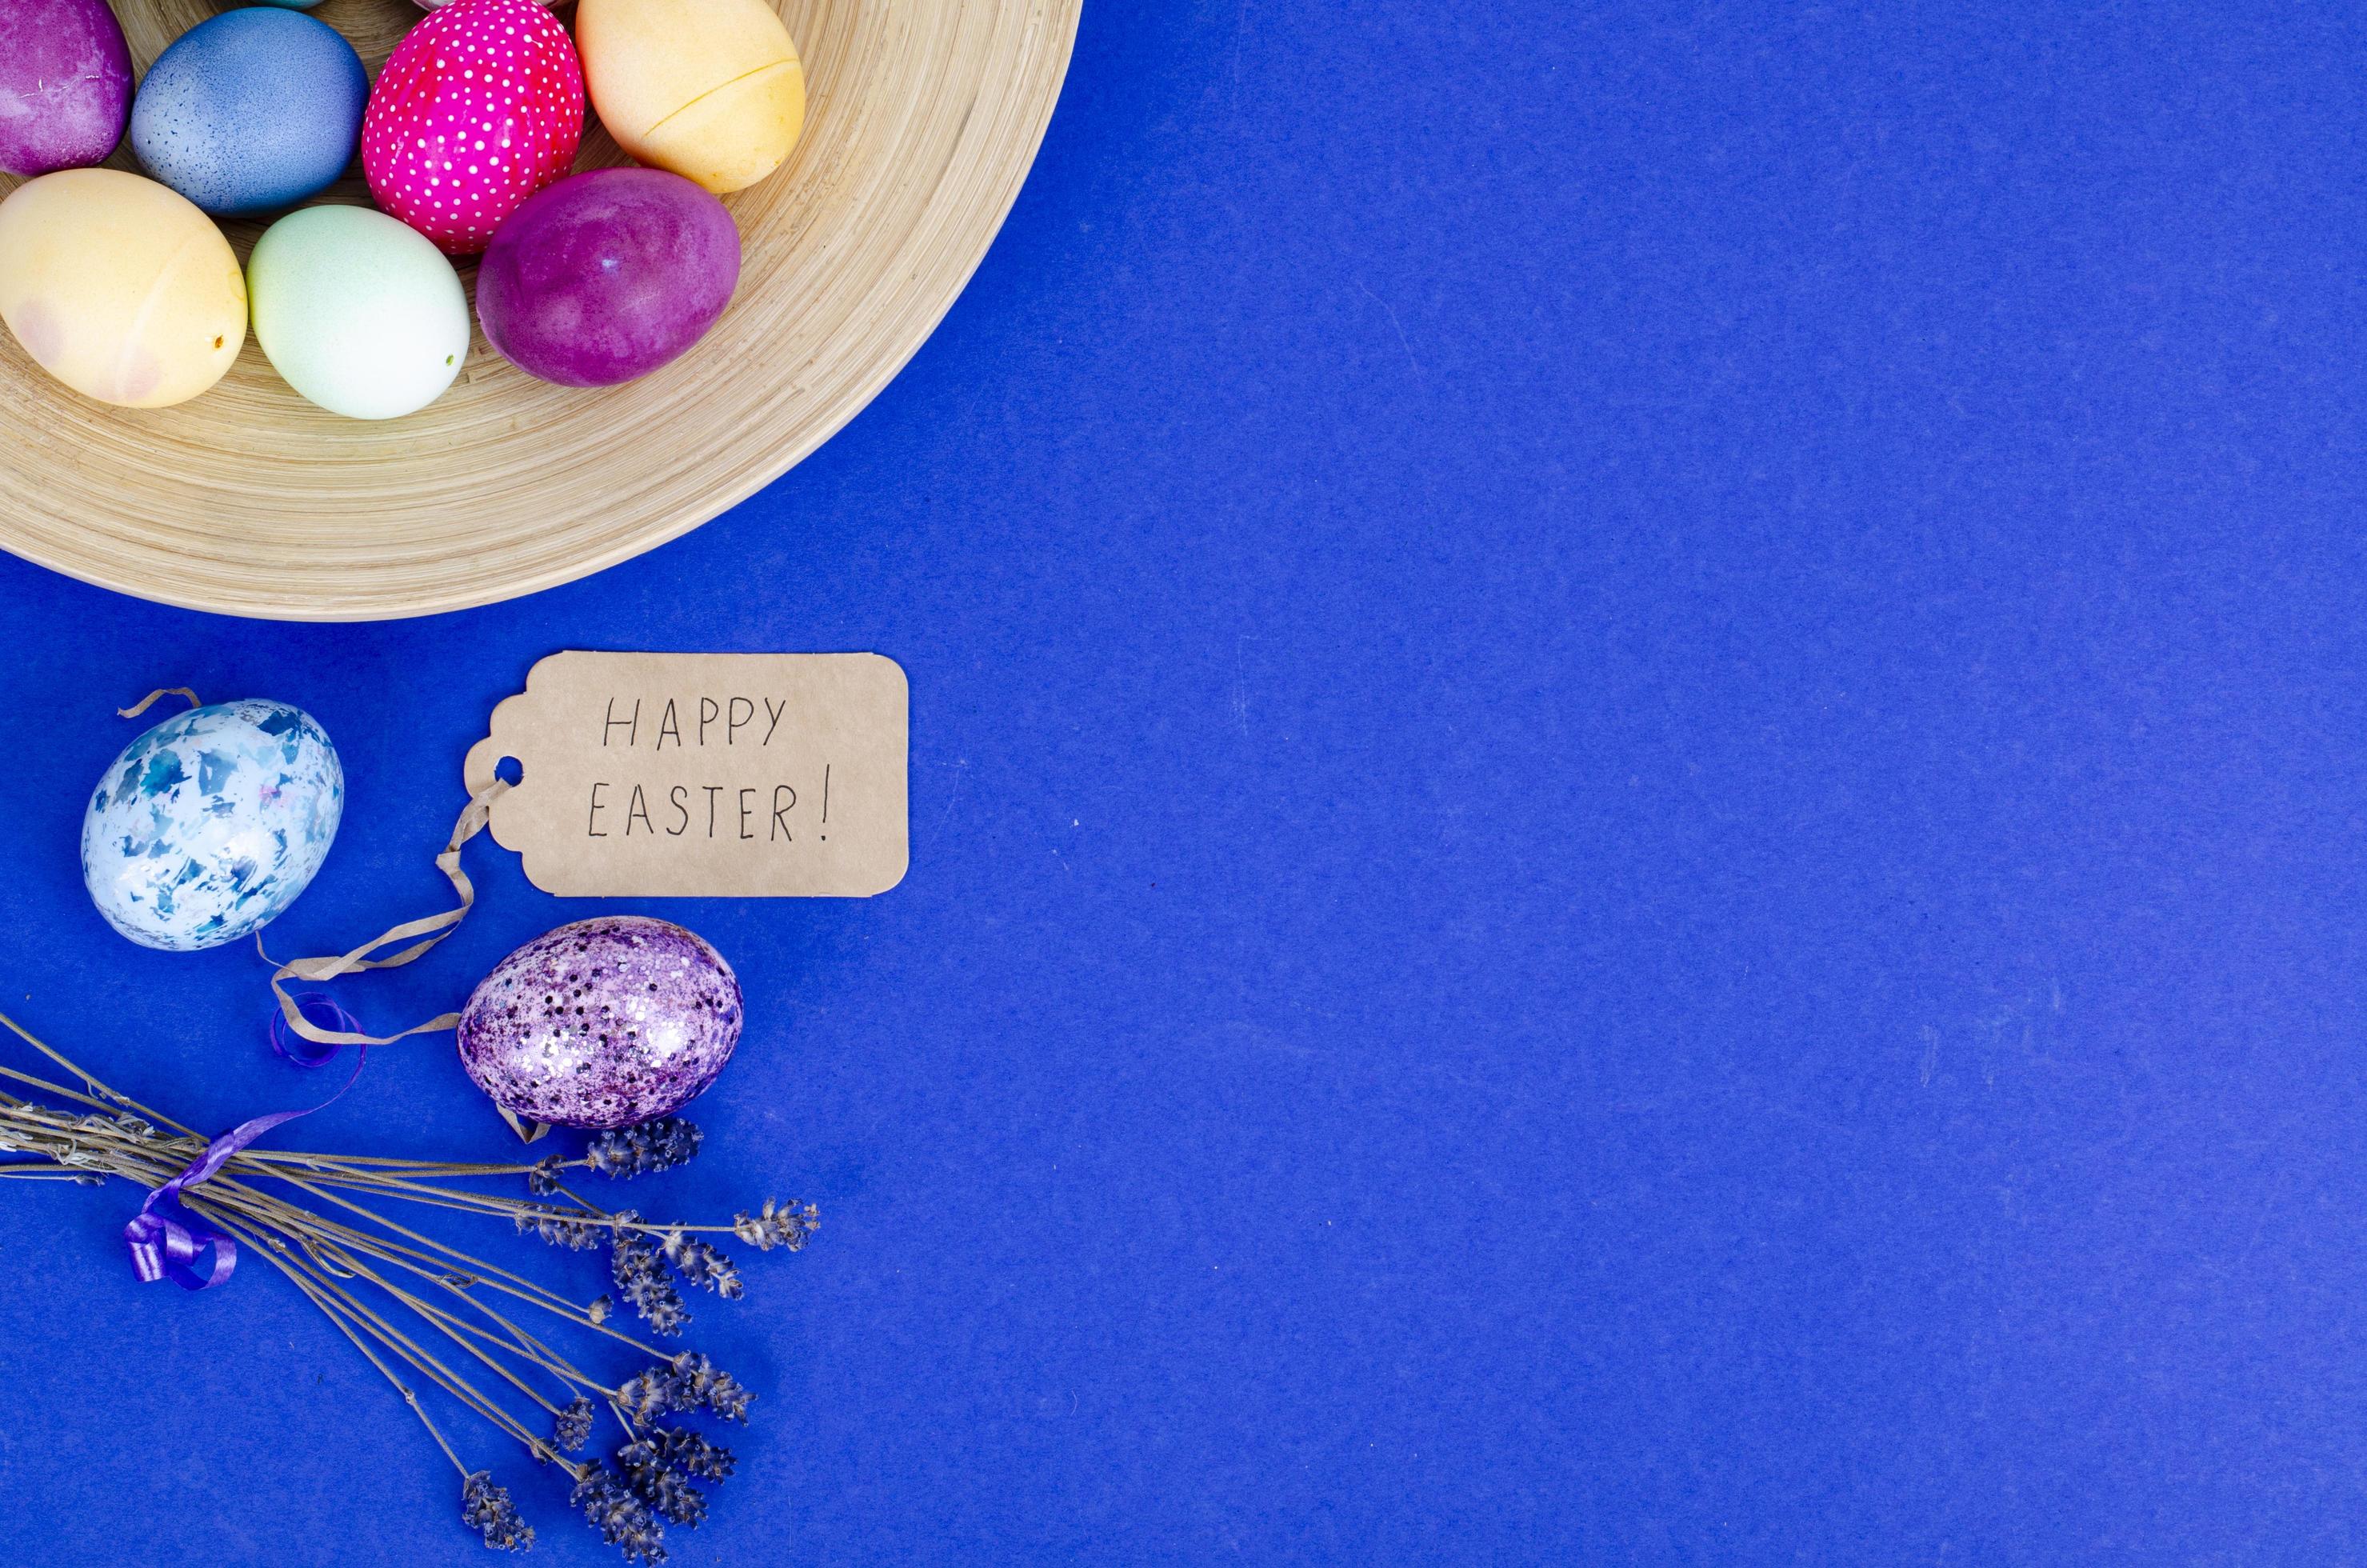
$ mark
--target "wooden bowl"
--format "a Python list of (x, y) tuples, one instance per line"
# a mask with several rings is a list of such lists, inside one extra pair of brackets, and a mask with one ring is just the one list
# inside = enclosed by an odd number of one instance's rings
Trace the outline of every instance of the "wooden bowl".
[[(746, 257), (736, 300), (711, 335), (676, 363), (629, 386), (591, 392), (547, 386), (506, 364), (478, 336), (456, 386), (428, 410), (389, 423), (346, 421), (316, 409), (282, 383), (252, 339), (227, 379), (205, 396), (174, 409), (133, 413), (86, 401), (47, 377), (0, 331), (0, 547), (72, 576), (151, 599), (238, 615), (310, 620), (388, 619), (465, 608), (523, 595), (594, 573), (687, 531), (752, 494), (820, 446), (878, 392), (933, 330), (985, 254), (1035, 157), (1067, 68), (1082, 0), (780, 0), (809, 74), (806, 135), (783, 171), (727, 200), (742, 233)], [(351, 38), (374, 74), (419, 12), (406, 0), (329, 0), (311, 13)], [(217, 13), (213, 0), (114, 0), (140, 72), (186, 29)], [(581, 168), (627, 162), (597, 125), (588, 126)], [(243, 259), (264, 225), (235, 221), (224, 225)], [(368, 201), (357, 170), (327, 199)], [(127, 145), (113, 162), (136, 169)]]

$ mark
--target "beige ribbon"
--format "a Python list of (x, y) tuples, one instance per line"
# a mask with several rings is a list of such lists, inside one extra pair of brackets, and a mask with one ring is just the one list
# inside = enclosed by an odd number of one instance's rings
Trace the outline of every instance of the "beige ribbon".
[[(487, 826), (493, 802), (512, 786), (497, 778), (474, 795), (459, 818), (447, 846), (435, 861), (459, 895), (456, 908), (399, 925), (345, 955), (298, 960), (277, 966), (270, 981), (287, 1026), (307, 1040), (324, 1045), (385, 1045), (413, 1036), (456, 1028), (460, 1014), (448, 1012), (392, 1035), (379, 1037), (323, 1028), (303, 1017), (286, 982), (324, 983), (346, 974), (404, 966), (423, 956), (456, 930), (473, 906), (476, 892), (461, 863), (462, 847)], [(375, 956), (383, 949), (403, 943), (412, 944), (389, 956)]]
[(187, 687), (155, 689), (131, 708), (117, 710), (119, 716), (127, 719), (139, 717), (156, 702), (167, 696), (179, 696), (187, 699), (193, 709), (202, 707), (202, 701), (194, 691)]
[[(422, 957), (456, 930), (475, 904), (475, 890), (460, 861), (463, 846), (488, 825), (493, 802), (512, 787), (496, 777), (472, 797), (458, 820), (447, 845), (435, 861), (458, 894), (458, 905), (445, 912), (396, 926), (370, 942), (342, 956), (299, 960), (277, 966), (271, 983), (287, 1025), (303, 1038), (317, 1044), (374, 1046), (457, 1028), (461, 1014), (450, 1011), (390, 1036), (380, 1037), (322, 1028), (305, 1017), (285, 984), (289, 980), (321, 983), (349, 973), (403, 966)], [(494, 1108), (523, 1142), (536, 1142), (550, 1131), (549, 1123), (526, 1124), (509, 1109), (497, 1104)], [(387, 957), (371, 956), (385, 948), (405, 942), (412, 944)], [(270, 961), (257, 933), (257, 949)]]

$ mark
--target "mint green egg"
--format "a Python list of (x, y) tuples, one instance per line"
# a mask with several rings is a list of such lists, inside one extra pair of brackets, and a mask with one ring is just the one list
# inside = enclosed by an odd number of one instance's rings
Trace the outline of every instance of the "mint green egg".
[(401, 417), (433, 403), (454, 381), (470, 347), (471, 323), (463, 287), (451, 264), (432, 242), (394, 218), (362, 207), (325, 206), (297, 210), (274, 223), (256, 244), (248, 267), (248, 289), (255, 336), (275, 369), (295, 392), (331, 413), (368, 421)]

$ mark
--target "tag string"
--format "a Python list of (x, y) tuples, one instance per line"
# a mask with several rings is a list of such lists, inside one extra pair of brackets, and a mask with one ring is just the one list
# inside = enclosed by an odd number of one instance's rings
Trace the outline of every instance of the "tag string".
[(168, 696), (177, 696), (187, 699), (193, 709), (203, 707), (202, 702), (193, 689), (187, 687), (172, 687), (153, 690), (132, 707), (117, 710), (119, 716), (127, 719), (139, 717), (156, 702)]
[[(457, 907), (394, 926), (378, 937), (344, 955), (297, 960), (277, 967), (271, 982), (286, 1028), (307, 1041), (326, 1046), (389, 1044), (410, 1037), (456, 1028), (460, 1014), (452, 1011), (389, 1036), (374, 1037), (355, 1030), (327, 1029), (307, 1017), (288, 982), (324, 983), (346, 974), (404, 966), (425, 955), (459, 927), (475, 903), (475, 890), (462, 865), (462, 847), (488, 825), (493, 802), (512, 786), (497, 777), (473, 796), (459, 817), (447, 847), (435, 861), (459, 895)], [(387, 956), (376, 956), (392, 946), (401, 949)]]

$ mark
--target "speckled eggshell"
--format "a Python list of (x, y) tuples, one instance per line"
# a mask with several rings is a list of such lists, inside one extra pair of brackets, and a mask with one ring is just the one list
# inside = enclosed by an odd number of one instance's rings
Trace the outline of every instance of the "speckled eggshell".
[(784, 21), (767, 0), (579, 0), (575, 31), (593, 105), (618, 145), (640, 163), (681, 174), (719, 196), (744, 188), (771, 174), (787, 159), (801, 134), (807, 104), (802, 64)]
[(123, 135), (132, 91), (131, 63), (125, 37), (106, 0), (8, 0), (0, 6), (0, 171), (28, 176), (98, 164), (108, 157)]
[(131, 114), (131, 142), (145, 168), (208, 212), (227, 215), (289, 207), (326, 189), (352, 162), (369, 91), (368, 78), (357, 53), (339, 32), (312, 17), (269, 6), (249, 6), (220, 15), (186, 32), (157, 59), (142, 84)]
[(51, 375), (85, 396), (122, 406), (156, 409), (187, 401), (211, 388), (232, 367), (244, 340), (247, 318), (244, 280), (230, 244), (206, 215), (173, 190), (138, 176), (109, 169), (74, 169), (53, 173), (21, 186), (0, 204), (0, 316), (28, 355)]
[(707, 1088), (729, 1059), (742, 1031), (742, 997), (734, 971), (709, 944), (687, 929), (650, 917), (607, 916), (562, 926), (521, 948), (502, 961), (471, 995), (458, 1024), (459, 1050), (467, 1073), (495, 1103), (519, 1118), (593, 1130), (621, 1128), (672, 1112)]
[(682, 176), (654, 169), (603, 169), (565, 178), (529, 199), (498, 231), (478, 271), (477, 306), (490, 343), (503, 355), (544, 381), (580, 387), (608, 386), (640, 377), (678, 358), (710, 329), (731, 300), (742, 254), (737, 227), (719, 199)]
[(470, 345), (470, 319), (462, 284), (451, 263), (428, 239), (390, 216), (357, 207), (324, 206), (302, 210), (279, 220), (257, 241), (247, 273), (256, 339), (276, 369), (297, 392), (331, 412), (357, 419), (389, 419), (409, 415), (435, 402), (453, 382)]
[(504, 219), (529, 196), (567, 174), (579, 150), (585, 95), (580, 66), (565, 28), (533, 0), (455, 0), (414, 26), (391, 55), (372, 91), (362, 131), (363, 167), (379, 206), (419, 231), (452, 256), (480, 254)]
[(345, 790), (341, 764), (328, 737), (310, 716), (287, 704), (255, 699), (198, 709), (162, 722), (131, 742), (103, 777), (85, 813), (81, 853), (86, 886), (99, 912), (119, 933), (145, 947), (176, 951), (199, 950), (247, 937), (287, 909), (311, 881), (329, 852), (341, 819)]

